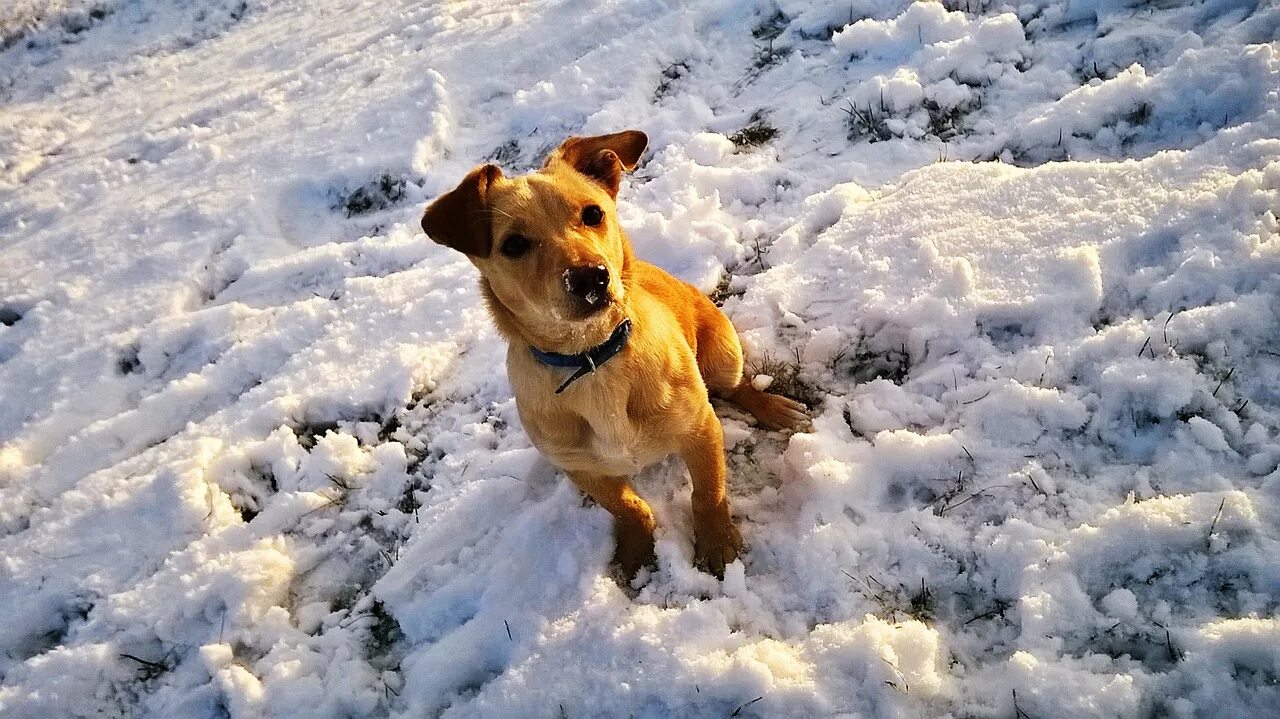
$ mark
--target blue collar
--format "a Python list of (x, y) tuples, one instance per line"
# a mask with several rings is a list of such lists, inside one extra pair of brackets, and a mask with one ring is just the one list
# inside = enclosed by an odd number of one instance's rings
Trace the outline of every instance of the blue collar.
[(531, 352), (538, 361), (547, 366), (567, 368), (576, 368), (576, 372), (571, 375), (555, 390), (555, 394), (560, 394), (571, 384), (587, 374), (595, 372), (597, 368), (621, 352), (628, 342), (632, 326), (631, 320), (627, 317), (615, 329), (605, 342), (582, 353), (571, 355), (547, 352), (531, 347)]

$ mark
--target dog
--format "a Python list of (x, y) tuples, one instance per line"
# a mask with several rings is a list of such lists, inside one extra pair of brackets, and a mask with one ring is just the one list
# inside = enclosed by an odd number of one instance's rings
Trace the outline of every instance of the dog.
[(624, 172), (633, 172), (649, 141), (644, 132), (630, 130), (611, 134), (567, 139), (532, 173), (509, 178), (493, 163), (474, 168), (458, 186), (427, 205), (420, 224), (431, 240), (465, 254), (479, 272), (479, 287), (496, 327), (508, 343), (507, 369), (521, 421), (534, 446), (583, 492), (615, 517), (615, 563), (627, 580), (654, 561), (655, 517), (628, 477), (673, 454), (679, 454), (691, 474), (695, 565), (719, 578), (744, 548), (730, 511), (722, 428), (709, 399), (714, 394), (744, 409), (770, 429), (800, 429), (809, 421), (803, 404), (759, 389), (743, 376), (743, 354), (737, 332), (726, 316), (699, 290), (636, 256), (618, 220), (615, 203)]

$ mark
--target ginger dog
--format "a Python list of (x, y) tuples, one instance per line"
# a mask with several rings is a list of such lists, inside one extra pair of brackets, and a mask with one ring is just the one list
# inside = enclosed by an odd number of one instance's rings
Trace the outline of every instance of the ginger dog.
[(647, 144), (646, 134), (633, 130), (603, 136), (570, 138), (553, 152), (539, 171), (509, 179), (492, 163), (472, 170), (456, 188), (434, 200), (425, 210), (421, 225), (431, 240), (464, 253), (480, 273), (480, 288), (496, 326), (508, 342), (507, 368), (522, 423), (534, 445), (584, 492), (615, 516), (616, 562), (627, 579), (654, 562), (654, 516), (648, 504), (634, 490), (628, 476), (672, 454), (680, 454), (691, 474), (695, 563), (719, 578), (743, 548), (728, 502), (722, 428), (709, 400), (709, 392), (737, 404), (770, 428), (800, 428), (807, 420), (803, 404), (758, 390), (743, 378), (743, 354), (734, 326), (705, 295), (653, 265), (637, 259), (617, 219), (615, 201), (623, 173), (634, 169)]

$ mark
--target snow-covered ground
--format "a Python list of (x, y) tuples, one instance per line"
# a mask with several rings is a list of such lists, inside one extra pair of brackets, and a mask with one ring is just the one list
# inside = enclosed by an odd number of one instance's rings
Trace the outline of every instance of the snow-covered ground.
[[(0, 9), (0, 717), (999, 717), (1264, 717), (1280, 703), (1280, 8), (1272, 2), (1123, 0), (743, 1), (19, 0)], [(643, 128), (652, 150), (622, 190), (620, 212), (640, 255), (713, 292), (742, 333), (752, 362), (814, 408), (812, 434), (765, 433), (724, 407), (734, 504), (750, 549), (721, 582), (691, 568), (687, 475), (677, 461), (647, 470), (637, 483), (660, 516), (659, 567), (624, 589), (610, 577), (611, 521), (539, 458), (522, 430), (469, 263), (420, 234), (420, 207), (484, 159), (527, 170), (566, 135)]]

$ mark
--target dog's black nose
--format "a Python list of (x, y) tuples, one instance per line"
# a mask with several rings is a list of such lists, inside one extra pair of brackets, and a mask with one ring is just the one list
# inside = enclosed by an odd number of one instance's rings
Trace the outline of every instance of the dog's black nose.
[(570, 294), (585, 301), (591, 307), (602, 305), (608, 300), (607, 293), (609, 278), (609, 273), (607, 268), (601, 264), (591, 266), (577, 266), (568, 268), (564, 274), (564, 281), (566, 289)]

